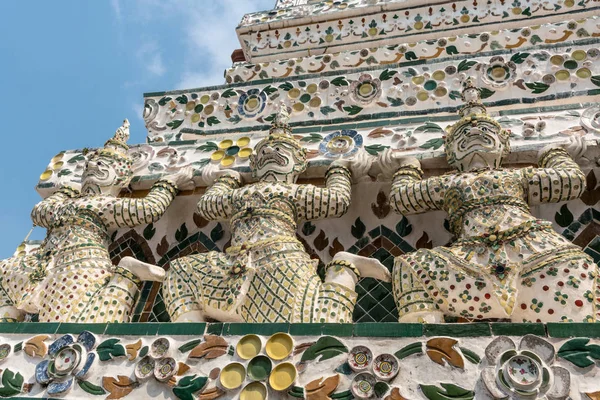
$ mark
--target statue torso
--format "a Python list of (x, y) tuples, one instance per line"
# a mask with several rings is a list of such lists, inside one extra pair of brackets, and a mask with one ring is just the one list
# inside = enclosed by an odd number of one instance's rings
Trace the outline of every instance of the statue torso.
[(453, 232), (460, 238), (465, 238), (487, 234), (494, 231), (502, 231), (535, 219), (531, 214), (526, 202), (527, 196), (525, 184), (520, 170), (504, 169), (506, 170), (489, 170), (478, 172), (462, 173), (448, 176), (443, 179), (444, 192), (443, 207), (448, 213)]

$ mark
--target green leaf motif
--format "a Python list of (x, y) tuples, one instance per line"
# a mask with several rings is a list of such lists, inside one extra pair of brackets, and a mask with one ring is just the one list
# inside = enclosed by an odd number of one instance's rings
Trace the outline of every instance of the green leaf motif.
[(235, 115), (228, 119), (227, 120), (227, 121), (232, 123), (233, 124), (239, 124), (237, 123), (241, 122), (241, 117), (239, 115)]
[(404, 103), (402, 99), (398, 98), (387, 97), (387, 99), (392, 107), (398, 107), (403, 105)]
[(446, 47), (446, 52), (448, 55), (452, 55), (459, 54), (459, 52), (456, 47), (457, 46), (451, 45)]
[(193, 394), (203, 389), (208, 381), (208, 377), (196, 377), (196, 374), (191, 376), (187, 376), (181, 379), (178, 383), (173, 389), (173, 394), (178, 398), (182, 400), (194, 400)]
[(188, 230), (186, 226), (185, 221), (180, 227), (180, 228), (176, 230), (175, 237), (176, 241), (179, 243), (183, 242), (187, 237), (188, 235)]
[(86, 392), (92, 395), (102, 395), (106, 394), (106, 391), (101, 387), (93, 384), (87, 381), (85, 381), (77, 380), (79, 387)]
[(185, 353), (191, 350), (199, 344), (202, 340), (203, 339), (196, 339), (181, 345), (178, 349), (181, 353)]
[(334, 79), (330, 82), (330, 83), (335, 86), (348, 86), (349, 84), (345, 77), (338, 77)]
[(464, 60), (460, 62), (457, 69), (458, 69), (458, 72), (466, 71), (470, 69), (472, 67), (478, 63), (476, 61), (472, 61)]
[(154, 235), (156, 231), (156, 230), (153, 225), (153, 223), (151, 223), (145, 227), (143, 231), (143, 237), (147, 240), (151, 240)]
[(558, 350), (558, 357), (562, 358), (581, 368), (585, 368), (596, 364), (590, 359), (600, 360), (600, 345), (586, 345), (591, 340), (588, 338), (576, 338), (568, 341)]
[(449, 94), (449, 97), (453, 100), (459, 100), (463, 97), (462, 96), (460, 92), (456, 90), (452, 90)]
[(377, 398), (383, 398), (384, 395), (388, 392), (390, 388), (388, 384), (384, 382), (380, 381), (375, 384), (374, 389), (375, 394)]
[(394, 354), (398, 359), (402, 359), (414, 354), (422, 354), (422, 343), (420, 342), (416, 342), (402, 348)]
[(217, 117), (213, 116), (212, 116), (207, 119), (207, 124), (210, 126), (218, 124), (221, 122)]
[(13, 350), (14, 353), (16, 353), (22, 350), (22, 348), (23, 342), (18, 342), (20, 343), (15, 344)]
[(212, 230), (210, 234), (211, 238), (211, 240), (215, 243), (217, 242), (223, 237), (224, 233), (223, 229), (220, 223), (217, 223), (217, 224)]
[(316, 226), (310, 222), (305, 222), (302, 228), (302, 232), (305, 236), (309, 236), (313, 234), (316, 229)]
[(590, 79), (593, 84), (600, 87), (600, 75), (596, 75), (598, 76), (592, 76)]
[(237, 96), (237, 92), (233, 89), (229, 88), (221, 94), (221, 97), (225, 98), (229, 98), (232, 97)]
[(85, 156), (83, 154), (79, 154), (71, 158), (66, 162), (69, 164), (74, 164), (79, 162), (85, 160)]
[(195, 149), (205, 152), (214, 151), (218, 150), (218, 146), (216, 143), (212, 142), (209, 141)]
[(280, 85), (279, 84), (279, 88), (285, 91), (288, 91), (292, 89), (293, 87), (292, 83), (286, 82)]
[(347, 361), (336, 368), (334, 371), (340, 373), (344, 375), (350, 375), (354, 373), (354, 372)]
[(428, 122), (420, 126), (415, 129), (415, 133), (436, 133), (443, 132), (443, 129), (438, 125), (434, 123)]
[(71, 172), (73, 171), (66, 169), (61, 170), (58, 174), (58, 177), (67, 176), (73, 173)]
[(408, 68), (407, 70), (403, 72), (403, 75), (408, 78), (413, 77), (418, 75), (418, 73), (416, 69), (412, 68)]
[(138, 356), (141, 358), (145, 357), (148, 354), (149, 348), (148, 346), (143, 346), (140, 351)]
[(495, 95), (495, 91), (485, 88), (479, 88), (481, 99), (485, 99), (491, 97), (494, 93)]
[(558, 225), (562, 227), (566, 227), (568, 226), (573, 222), (574, 218), (573, 214), (570, 211), (566, 203), (560, 209), (555, 215), (555, 220)]
[(11, 397), (20, 393), (21, 393), (24, 381), (23, 376), (19, 373), (14, 373), (9, 369), (5, 369), (2, 374), (1, 383), (2, 381), (2, 386), (0, 389), (0, 397)]
[(399, 236), (404, 237), (408, 236), (412, 231), (412, 226), (409, 222), (406, 216), (403, 216), (400, 222), (397, 224), (395, 229)]
[(269, 95), (277, 91), (277, 88), (275, 88), (270, 85), (269, 85), (263, 89), (264, 92), (268, 95)]
[(444, 140), (441, 138), (433, 138), (421, 145), (419, 147), (423, 149), (429, 149), (436, 150), (440, 148), (444, 144)]
[(539, 94), (545, 92), (550, 86), (542, 82), (535, 82), (533, 83), (525, 83), (526, 86), (533, 91), (533, 94)]
[(474, 352), (470, 350), (463, 347), (459, 347), (464, 357), (470, 362), (474, 364), (479, 364), (481, 360), (481, 358)]
[(112, 338), (114, 339), (109, 339), (101, 343), (96, 349), (100, 360), (103, 361), (107, 361), (117, 357), (121, 357), (126, 355), (125, 348), (121, 345), (117, 343), (120, 342), (120, 339)]
[(351, 226), (351, 232), (353, 236), (357, 239), (361, 239), (366, 231), (366, 227), (365, 224), (361, 221), (360, 217), (358, 217), (355, 222), (355, 224)]
[(474, 392), (453, 384), (445, 383), (440, 383), (443, 389), (433, 385), (419, 385), (421, 390), (426, 397), (431, 400), (447, 400), (451, 399), (458, 400), (472, 400), (474, 397)]
[(169, 97), (165, 97), (161, 98), (158, 102), (159, 105), (161, 106), (165, 106), (167, 102), (168, 102), (173, 98)]
[(354, 399), (354, 397), (350, 390), (346, 390), (346, 391), (334, 393), (330, 395), (331, 400), (332, 399), (339, 400), (350, 400)]
[(355, 115), (359, 113), (363, 110), (363, 108), (355, 105), (351, 105), (353, 106), (343, 107), (343, 109), (350, 115)]
[(375, 144), (373, 145), (365, 146), (364, 149), (371, 155), (377, 155), (381, 152), (387, 148), (389, 148), (389, 146), (385, 146), (380, 144)]
[(308, 136), (303, 137), (300, 141), (303, 142), (316, 143), (321, 142), (323, 138), (320, 134), (312, 133)]
[(388, 80), (392, 78), (396, 73), (397, 75), (397, 71), (393, 70), (386, 69), (380, 74), (379, 79), (382, 81)]
[(526, 58), (530, 55), (530, 53), (522, 52), (524, 53), (518, 52), (511, 57), (510, 61), (512, 61), (516, 64), (520, 64), (524, 62)]
[(181, 126), (184, 121), (185, 120), (181, 119), (179, 120), (175, 120), (170, 122), (166, 124), (168, 126), (172, 128), (170, 129), (176, 129), (180, 126)]
[(347, 347), (336, 338), (329, 336), (322, 336), (318, 341), (307, 349), (302, 356), (301, 361), (308, 361), (317, 359), (319, 356), (319, 361), (324, 361), (348, 352)]
[(181, 95), (176, 98), (176, 101), (181, 104), (187, 104), (188, 102), (188, 97), (185, 95)]
[(292, 387), (288, 392), (288, 393), (290, 396), (302, 399), (304, 399), (305, 396), (303, 387), (296, 386), (292, 386)]
[(336, 111), (337, 110), (329, 106), (325, 106), (320, 108), (320, 112), (324, 115), (327, 116), (328, 114)]

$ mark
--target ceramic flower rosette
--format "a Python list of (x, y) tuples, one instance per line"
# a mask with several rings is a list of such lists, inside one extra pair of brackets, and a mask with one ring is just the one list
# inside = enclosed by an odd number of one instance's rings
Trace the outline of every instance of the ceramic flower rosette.
[[(239, 389), (245, 382), (250, 381), (242, 389), (239, 396), (240, 400), (253, 399), (266, 399), (268, 395), (267, 387), (264, 382), (268, 380), (268, 386), (277, 392), (285, 391), (291, 387), (295, 381), (298, 373), (294, 364), (290, 362), (281, 362), (290, 356), (293, 350), (293, 340), (287, 333), (277, 333), (268, 338), (263, 350), (262, 340), (256, 335), (250, 334), (241, 338), (236, 346), (236, 353), (242, 362), (236, 362), (230, 363), (222, 369), (219, 378), (220, 385), (226, 390), (231, 391)], [(264, 354), (259, 354), (264, 350)]]
[(35, 377), (37, 382), (43, 385), (47, 385), (47, 395), (57, 395), (68, 392), (72, 387), (74, 380), (84, 380), (88, 374), (96, 358), (96, 353), (92, 351), (96, 345), (96, 339), (94, 335), (87, 331), (82, 331), (75, 341), (73, 336), (69, 334), (64, 335), (53, 342), (48, 348), (48, 353), (49, 359), (44, 360), (37, 365), (35, 371)]
[(320, 144), (319, 148), (319, 152), (325, 156), (331, 158), (348, 158), (357, 153), (359, 149), (363, 144), (363, 138), (356, 130), (340, 130), (332, 133), (326, 136)]
[(158, 338), (151, 344), (149, 354), (144, 357), (136, 364), (135, 371), (135, 376), (139, 381), (143, 381), (153, 376), (158, 382), (165, 382), (172, 378), (178, 371), (178, 365), (175, 359), (171, 357), (168, 357), (170, 346), (169, 340), (165, 338)]
[(568, 398), (570, 387), (570, 372), (564, 368), (552, 365), (555, 359), (555, 351), (552, 344), (534, 335), (526, 335), (521, 339), (518, 348), (510, 338), (503, 336), (498, 337), (487, 346), (485, 353), (489, 366), (482, 370), (482, 380), (488, 390), (493, 397), (499, 399), (509, 398), (520, 399), (544, 399), (559, 400)]
[[(378, 392), (387, 392), (388, 386), (385, 382), (394, 378), (399, 373), (399, 361), (393, 354), (381, 354), (374, 358), (370, 349), (365, 346), (356, 346), (350, 350), (347, 359), (348, 364), (353, 371), (359, 372), (352, 381), (351, 386), (352, 393), (356, 398), (363, 399), (371, 398)], [(370, 367), (372, 373), (367, 371)], [(382, 386), (381, 390), (377, 386)]]

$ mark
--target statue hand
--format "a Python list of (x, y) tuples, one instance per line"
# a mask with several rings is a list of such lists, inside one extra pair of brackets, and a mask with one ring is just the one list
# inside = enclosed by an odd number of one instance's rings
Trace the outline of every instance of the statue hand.
[(420, 167), (420, 162), (417, 158), (410, 156), (401, 156), (400, 154), (389, 148), (381, 153), (376, 161), (381, 171), (381, 176), (384, 180), (388, 180), (392, 178), (393, 174), (400, 168), (405, 166), (409, 166)]
[(538, 153), (538, 159), (546, 153), (552, 149), (561, 148), (567, 151), (571, 157), (575, 160), (581, 158), (587, 149), (587, 144), (583, 136), (574, 135), (574, 136), (569, 137), (569, 142), (564, 144), (550, 144), (542, 148)]
[(179, 190), (192, 190), (196, 187), (192, 179), (193, 175), (193, 168), (190, 166), (186, 166), (180, 169), (169, 177), (175, 184)]
[(330, 168), (336, 166), (344, 167), (345, 168), (350, 169), (351, 163), (352, 162), (348, 159), (337, 159), (330, 164)]
[(210, 186), (214, 184), (215, 180), (222, 176), (228, 175), (233, 177), (241, 181), (241, 177), (240, 173), (234, 170), (221, 170), (219, 166), (215, 164), (208, 164), (203, 168), (202, 173), (202, 180), (206, 186)]
[(569, 154), (574, 160), (581, 158), (587, 149), (587, 144), (585, 138), (582, 136), (577, 135), (569, 137), (569, 143), (562, 146)]
[(354, 183), (363, 182), (370, 182), (371, 178), (369, 175), (369, 171), (374, 161), (373, 157), (369, 156), (367, 152), (364, 149), (360, 149), (355, 156), (351, 159), (350, 168), (352, 175), (353, 181)]

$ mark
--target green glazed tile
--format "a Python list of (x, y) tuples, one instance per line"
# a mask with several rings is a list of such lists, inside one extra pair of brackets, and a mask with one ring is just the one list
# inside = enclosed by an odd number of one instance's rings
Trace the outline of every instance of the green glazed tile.
[(162, 323), (159, 327), (157, 335), (188, 335), (203, 336), (205, 332), (207, 324), (205, 323)]
[(316, 336), (320, 336), (321, 332), (322, 324), (310, 323), (295, 323), (290, 325), (289, 334), (293, 336), (302, 336), (307, 335)]
[(423, 324), (415, 323), (380, 323), (377, 322), (373, 323), (358, 323), (354, 325), (354, 336), (359, 337), (418, 337), (423, 336)]
[(123, 335), (127, 336), (128, 335), (139, 336), (146, 335), (153, 336), (157, 334), (160, 324), (161, 323), (109, 323), (106, 328), (104, 335), (112, 335), (119, 336)]
[(17, 334), (21, 333), (32, 334), (54, 334), (58, 329), (60, 323), (40, 323), (28, 322), (26, 323), (16, 323), (17, 327), (13, 333)]
[(424, 324), (424, 332), (425, 336), (439, 336), (462, 337), (491, 336), (491, 331), (489, 323), (468, 323), (462, 324)]
[(347, 324), (325, 323), (327, 324), (322, 324), (321, 333), (324, 335), (338, 336), (349, 337), (353, 335), (353, 324)]
[(104, 323), (61, 323), (55, 333), (62, 334), (70, 333), (76, 335), (84, 331), (88, 331), (95, 334), (104, 334), (105, 331), (108, 324)]
[(212, 323), (208, 324), (205, 334), (217, 335), (221, 335), (223, 331), (223, 323)]
[(574, 337), (581, 337), (596, 338), (600, 337), (600, 324), (596, 323), (547, 323), (546, 326), (549, 337), (563, 338)]
[(243, 335), (248, 334), (267, 335), (271, 335), (275, 333), (282, 332), (288, 333), (289, 329), (289, 323), (267, 323), (263, 324), (243, 323), (231, 323), (225, 325), (223, 331), (223, 335)]
[(498, 336), (502, 335), (509, 336), (522, 336), (528, 334), (532, 334), (540, 336), (546, 336), (546, 329), (544, 324), (538, 323), (490, 323), (492, 334)]

